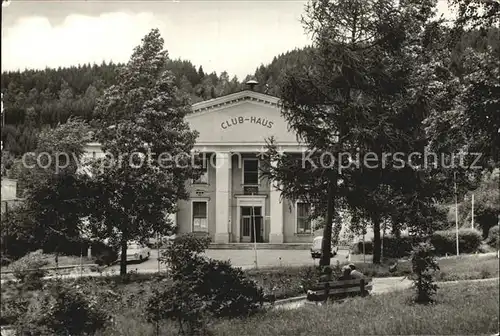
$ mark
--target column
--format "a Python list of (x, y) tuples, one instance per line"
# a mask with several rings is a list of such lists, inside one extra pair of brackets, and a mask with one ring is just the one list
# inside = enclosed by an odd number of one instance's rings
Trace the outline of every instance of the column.
[[(277, 183), (272, 181), (270, 188), (270, 215), (271, 219), (270, 226), (270, 234), (269, 239), (270, 243), (277, 244), (281, 244), (284, 242), (283, 231), (283, 204), (280, 198), (280, 192), (277, 188)], [(276, 162), (271, 162), (274, 167), (276, 166)]]
[(229, 233), (228, 229), (229, 225), (229, 179), (230, 155), (226, 152), (217, 152), (215, 165), (216, 171), (216, 193), (215, 191), (216, 212), (215, 216), (216, 222), (215, 242), (220, 244), (229, 243)]

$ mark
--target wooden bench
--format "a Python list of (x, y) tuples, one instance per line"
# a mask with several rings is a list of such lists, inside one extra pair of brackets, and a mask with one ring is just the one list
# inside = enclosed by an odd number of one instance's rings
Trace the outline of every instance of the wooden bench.
[(316, 302), (321, 301), (325, 301), (330, 298), (336, 300), (352, 296), (365, 296), (369, 294), (373, 287), (371, 278), (364, 278), (362, 279), (340, 280), (325, 282), (319, 282), (308, 291), (307, 296), (307, 300)]

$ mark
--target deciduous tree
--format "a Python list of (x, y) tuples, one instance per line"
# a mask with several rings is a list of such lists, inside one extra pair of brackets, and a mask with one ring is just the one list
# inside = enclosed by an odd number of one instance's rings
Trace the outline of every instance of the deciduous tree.
[(162, 234), (170, 233), (174, 229), (166, 216), (171, 213), (175, 213), (177, 200), (189, 197), (184, 184), (188, 179), (197, 177), (200, 171), (190, 155), (198, 133), (191, 131), (184, 118), (190, 111), (189, 102), (178, 91), (174, 83), (175, 79), (171, 72), (166, 70), (169, 55), (163, 48), (164, 42), (158, 30), (154, 29), (142, 39), (142, 44), (136, 47), (129, 61), (119, 72), (118, 84), (110, 87), (98, 101), (95, 112), (95, 117), (100, 123), (95, 137), (102, 145), (103, 151), (109, 155), (94, 164), (92, 188), (95, 194), (95, 206), (89, 216), (93, 234), (103, 237), (107, 236), (119, 244), (121, 252), (120, 274), (126, 274), (126, 261), (127, 243), (131, 240), (144, 240), (155, 232)]

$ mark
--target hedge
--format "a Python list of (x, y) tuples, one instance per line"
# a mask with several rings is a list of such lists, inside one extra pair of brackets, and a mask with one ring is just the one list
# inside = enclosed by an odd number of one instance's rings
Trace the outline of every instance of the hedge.
[(499, 225), (497, 225), (490, 228), (488, 233), (488, 237), (486, 241), (489, 245), (494, 247), (498, 247), (500, 243), (499, 229)]
[[(438, 231), (433, 234), (431, 238), (431, 242), (436, 249), (436, 254), (440, 255), (451, 254), (456, 254), (456, 231), (450, 230), (445, 231)], [(476, 230), (470, 229), (460, 229), (459, 232), (459, 253), (472, 253), (477, 251), (481, 244), (482, 240), (482, 236), (481, 232)]]
[[(404, 235), (399, 238), (392, 236), (386, 236), (383, 240), (383, 256), (387, 258), (400, 258), (409, 256), (413, 246), (420, 242), (425, 241), (427, 237), (420, 237)], [(434, 246), (436, 250), (436, 255), (443, 256), (447, 254), (456, 254), (456, 231), (452, 230), (446, 231), (437, 231), (430, 237), (430, 241)], [(459, 245), (460, 253), (472, 253), (477, 251), (480, 246), (482, 239), (480, 231), (469, 229), (461, 229), (459, 232)], [(360, 241), (354, 244), (351, 250), (353, 254), (363, 254), (363, 242)], [(373, 254), (373, 241), (365, 241), (365, 254)]]

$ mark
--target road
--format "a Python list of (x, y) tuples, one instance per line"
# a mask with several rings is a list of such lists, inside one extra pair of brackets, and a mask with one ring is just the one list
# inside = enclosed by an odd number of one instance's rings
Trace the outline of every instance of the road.
[[(313, 261), (308, 250), (257, 250), (257, 267), (287, 266), (318, 265), (318, 260)], [(255, 250), (207, 250), (204, 254), (208, 257), (219, 260), (230, 260), (232, 265), (246, 269), (255, 267)], [(158, 271), (158, 250), (151, 250), (151, 258), (141, 263), (130, 263), (127, 269), (139, 272), (147, 271), (145, 272)], [(332, 259), (331, 264), (334, 265), (339, 261), (340, 263), (345, 262), (348, 258), (348, 250), (339, 250), (338, 255)], [(107, 269), (111, 272), (119, 272), (119, 265), (114, 265)], [(165, 270), (166, 266), (160, 263), (160, 270)]]
[[(257, 250), (257, 266), (260, 268), (264, 267), (285, 266), (318, 265), (318, 260), (312, 260), (309, 250)], [(255, 268), (255, 250), (224, 250), (207, 250), (204, 254), (208, 257), (219, 260), (230, 260), (233, 266), (245, 269)], [(166, 271), (166, 265), (162, 263), (158, 263), (158, 250), (151, 250), (151, 255), (149, 259), (140, 263), (136, 262), (129, 262), (127, 266), (128, 272), (147, 273), (155, 273), (159, 271)], [(81, 273), (78, 268), (73, 269), (69, 274), (59, 275), (64, 278), (76, 278), (82, 276), (95, 276), (119, 274), (120, 267), (118, 263), (105, 269), (102, 274), (96, 272), (88, 273), (88, 270)], [(348, 250), (339, 250), (338, 255), (332, 259), (331, 264), (334, 265), (338, 262), (342, 263), (348, 260)], [(2, 283), (12, 276), (2, 276)], [(55, 277), (50, 275), (48, 278)]]

